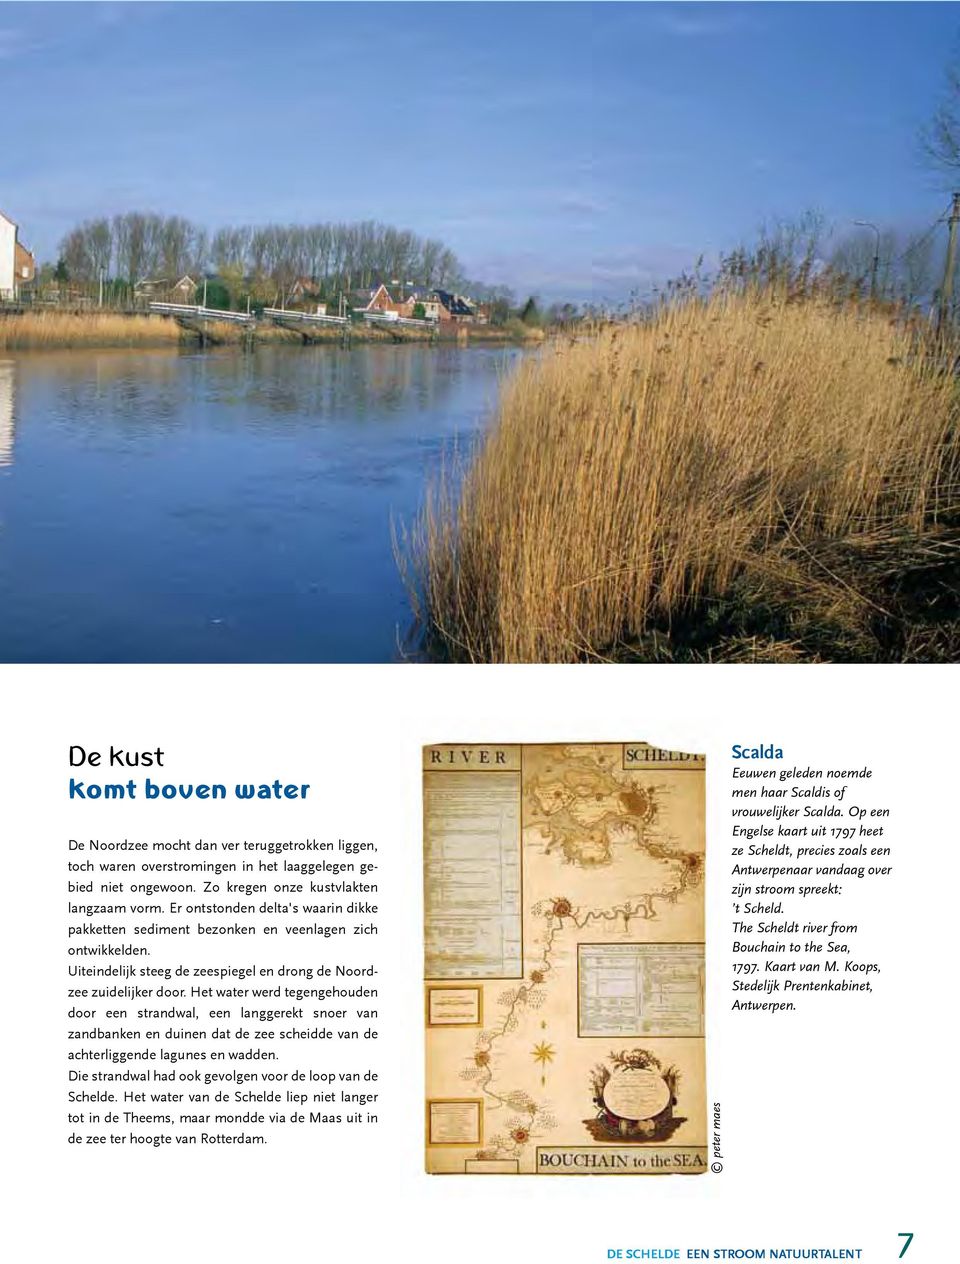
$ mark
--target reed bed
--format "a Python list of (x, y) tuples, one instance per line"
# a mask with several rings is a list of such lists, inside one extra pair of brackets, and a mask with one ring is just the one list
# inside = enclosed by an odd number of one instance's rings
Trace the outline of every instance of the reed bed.
[(399, 542), (398, 554), (415, 602), (424, 647), (431, 656), (473, 662), (561, 662), (634, 659), (856, 660), (948, 657), (958, 652), (957, 617), (958, 396), (954, 377), (913, 333), (888, 317), (815, 298), (793, 303), (773, 292), (721, 293), (668, 305), (650, 320), (607, 328), (588, 338), (557, 344), (526, 360), (504, 385), (495, 422), (478, 447), (435, 479), (421, 518)]
[[(127, 315), (105, 312), (68, 312), (52, 311), (0, 312), (0, 350), (54, 350), (76, 348), (104, 349), (109, 348), (168, 347), (199, 342), (199, 332), (182, 329), (173, 319), (156, 315)], [(537, 341), (544, 337), (540, 329), (517, 332), (491, 327), (460, 327), (461, 341), (466, 342), (522, 340)], [(207, 324), (205, 332), (210, 344), (228, 346), (246, 345), (248, 331), (234, 322), (213, 320)], [(302, 345), (301, 333), (260, 321), (254, 329), (255, 344)], [(389, 330), (369, 325), (355, 325), (350, 332), (351, 340), (363, 343), (393, 343)], [(340, 344), (344, 335), (340, 328), (310, 328), (310, 341), (319, 344)], [(404, 342), (429, 341), (429, 335), (405, 331)], [(442, 331), (441, 338), (457, 341), (457, 331)]]
[(171, 320), (157, 316), (128, 316), (115, 313), (74, 313), (37, 311), (20, 314), (0, 314), (0, 350), (131, 347), (160, 347), (176, 345), (181, 339), (181, 329)]

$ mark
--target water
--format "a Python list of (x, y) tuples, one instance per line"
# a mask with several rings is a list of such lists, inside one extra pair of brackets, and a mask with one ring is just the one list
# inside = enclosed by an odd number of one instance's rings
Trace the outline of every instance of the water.
[(475, 436), (491, 414), (500, 377), (518, 353), (510, 349), (396, 346), (261, 349), (256, 352), (44, 352), (0, 358), (0, 661), (83, 662), (393, 661), (410, 625), (410, 613), (391, 546), (391, 516), (409, 521), (420, 505), (426, 477), (447, 445)]

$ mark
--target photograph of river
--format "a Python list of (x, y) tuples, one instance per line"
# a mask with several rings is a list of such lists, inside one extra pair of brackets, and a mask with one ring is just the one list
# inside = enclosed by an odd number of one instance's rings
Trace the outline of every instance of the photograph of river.
[(580, 663), (927, 663), (960, 661), (960, 9), (958, 4), (543, 3), (5, 4), (0, 29), (0, 85), (17, 108), (9, 169), (0, 174), (0, 661)]
[(81, 351), (26, 353), (0, 362), (0, 661), (163, 662), (395, 661), (402, 653), (412, 616), (393, 552), (391, 522), (412, 520), (421, 503), (425, 478), (444, 452), (477, 436), (495, 404), (499, 377), (520, 353), (511, 347), (379, 346), (268, 348), (249, 356), (225, 351)]

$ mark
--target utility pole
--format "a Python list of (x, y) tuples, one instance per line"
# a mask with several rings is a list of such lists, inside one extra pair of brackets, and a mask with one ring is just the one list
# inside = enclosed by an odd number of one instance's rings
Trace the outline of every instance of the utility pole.
[(949, 318), (952, 303), (953, 281), (956, 261), (957, 233), (957, 225), (960, 220), (960, 192), (953, 192), (952, 203), (949, 219), (949, 236), (943, 281), (941, 286), (938, 322), (938, 330), (942, 330)]

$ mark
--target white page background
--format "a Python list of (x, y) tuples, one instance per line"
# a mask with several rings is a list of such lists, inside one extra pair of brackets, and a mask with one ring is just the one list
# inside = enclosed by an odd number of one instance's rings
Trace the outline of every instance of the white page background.
[[(897, 1260), (904, 1230), (916, 1233), (905, 1264), (956, 1259), (948, 1224), (957, 1136), (957, 850), (956, 669), (941, 667), (606, 667), (439, 667), (392, 666), (0, 667), (0, 832), (3, 838), (4, 1088), (8, 1260), (84, 1264), (331, 1259), (602, 1264), (610, 1247), (687, 1248), (861, 1247), (865, 1261)], [(708, 1097), (722, 1104), (724, 1171), (693, 1178), (430, 1178), (423, 1173), (420, 746), (443, 741), (555, 741), (646, 741), (708, 755)], [(80, 1147), (66, 1144), (65, 862), (67, 837), (198, 837), (369, 837), (380, 845), (380, 938), (283, 943), (283, 959), (376, 959), (382, 1036), (374, 1050), (353, 1045), (328, 1056), (339, 1065), (373, 1063), (379, 1072), (378, 1128), (290, 1127), (262, 1147)], [(894, 809), (887, 828), (896, 872), (835, 906), (839, 919), (860, 922), (858, 954), (882, 961), (874, 996), (813, 996), (790, 1015), (736, 1015), (729, 1010), (729, 747), (734, 742), (780, 744), (787, 764), (874, 768), (871, 800)], [(168, 752), (156, 781), (310, 781), (307, 802), (70, 803), (68, 745), (106, 750), (112, 744)], [(264, 954), (233, 938), (204, 953), (230, 962)], [(120, 781), (118, 773), (73, 770), (78, 777)], [(195, 957), (199, 940), (192, 939), (170, 957)]]

